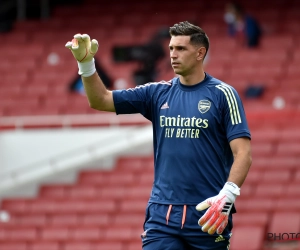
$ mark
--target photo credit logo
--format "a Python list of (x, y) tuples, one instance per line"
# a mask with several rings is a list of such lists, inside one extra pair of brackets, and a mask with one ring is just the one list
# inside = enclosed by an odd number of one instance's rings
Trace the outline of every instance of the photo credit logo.
[(300, 240), (300, 232), (296, 233), (267, 233), (267, 240), (275, 241), (292, 240)]

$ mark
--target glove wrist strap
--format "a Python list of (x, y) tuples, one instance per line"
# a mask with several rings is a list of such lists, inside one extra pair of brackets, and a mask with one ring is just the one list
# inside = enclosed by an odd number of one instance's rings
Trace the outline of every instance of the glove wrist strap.
[(82, 63), (80, 62), (78, 62), (78, 66), (79, 70), (78, 69), (78, 74), (84, 77), (88, 77), (92, 75), (96, 72), (95, 62), (94, 61), (94, 57), (91, 61)]
[(223, 188), (224, 189), (229, 191), (233, 194), (237, 196), (240, 195), (240, 189), (235, 183), (231, 182), (226, 182)]

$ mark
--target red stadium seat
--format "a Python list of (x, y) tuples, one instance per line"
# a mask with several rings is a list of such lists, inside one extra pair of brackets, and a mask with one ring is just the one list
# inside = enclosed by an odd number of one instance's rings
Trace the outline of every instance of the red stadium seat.
[(151, 187), (154, 181), (154, 177), (153, 170), (150, 172), (149, 170), (149, 173), (142, 173), (139, 177), (139, 184), (144, 186)]
[(74, 214), (52, 214), (54, 215), (49, 215), (48, 221), (48, 225), (55, 226), (73, 226), (80, 225), (80, 219), (78, 215)]
[(252, 163), (253, 167), (260, 169), (264, 169), (277, 170), (275, 171), (281, 170), (285, 171), (287, 170), (291, 170), (295, 169), (298, 165), (298, 161), (297, 157), (286, 156), (284, 155), (278, 155), (276, 154), (270, 158), (260, 157), (254, 158)]
[(69, 230), (70, 234), (70, 238), (74, 240), (75, 241), (93, 241), (102, 239), (104, 231), (101, 231), (98, 226), (77, 226), (79, 227), (70, 228)]
[(275, 180), (274, 183), (265, 183), (263, 180), (260, 184), (259, 182), (255, 190), (254, 196), (257, 197), (262, 197), (277, 198), (285, 194), (285, 186), (278, 181)]
[(103, 241), (96, 243), (93, 244), (93, 250), (123, 250), (124, 248), (123, 249), (123, 244), (119, 241), (111, 240), (113, 241), (107, 241), (103, 242)]
[(36, 240), (38, 237), (37, 229), (34, 227), (22, 226), (18, 225), (10, 226), (5, 227), (4, 225), (0, 225), (0, 242), (6, 241), (15, 242), (23, 242)]
[(0, 243), (0, 250), (31, 250), (31, 249), (27, 247), (27, 243), (25, 242), (6, 242), (1, 240)]
[(100, 185), (104, 186), (111, 185), (113, 186), (118, 184), (119, 185), (129, 185), (135, 181), (135, 176), (134, 174), (130, 172), (126, 173), (122, 172), (121, 173), (117, 172), (114, 175), (109, 172), (108, 173), (100, 172), (90, 171), (90, 173), (85, 172), (84, 175), (80, 175), (80, 183), (87, 183)]
[(96, 248), (94, 248), (92, 243), (88, 241), (78, 241), (76, 242), (68, 242), (64, 243), (62, 248), (60, 249), (65, 250), (92, 250)]
[(89, 185), (77, 185), (69, 188), (68, 192), (68, 196), (69, 198), (80, 199), (97, 199), (100, 195), (101, 190), (100, 186), (99, 188), (95, 186)]
[(274, 143), (280, 141), (278, 140), (282, 140), (282, 131), (283, 130), (274, 128), (271, 129), (269, 128), (265, 129), (251, 130), (252, 141), (257, 142), (272, 142)]
[(14, 224), (12, 225), (30, 226), (28, 227), (34, 226), (38, 227), (39, 226), (43, 226), (47, 224), (48, 220), (47, 221), (47, 216), (44, 214), (29, 214), (23, 213), (25, 214), (13, 214), (9, 215), (11, 216), (9, 223)]
[(235, 214), (233, 214), (233, 221), (234, 227), (239, 226), (260, 226), (266, 228), (267, 225), (269, 221), (270, 214), (266, 212), (252, 212), (240, 213), (239, 211)]
[(111, 224), (112, 225), (119, 226), (123, 228), (125, 227), (134, 226), (138, 226), (142, 227), (143, 224), (145, 219), (145, 214), (143, 213), (133, 213), (131, 214), (117, 214), (114, 218)]
[(256, 143), (258, 142), (253, 141), (252, 146), (252, 151), (253, 157), (260, 156), (267, 156), (265, 157), (272, 155), (274, 152), (274, 144), (270, 142), (262, 142)]
[(300, 226), (300, 215), (299, 213), (285, 212), (276, 212), (272, 215), (268, 229), (268, 232), (275, 233), (278, 235), (280, 233), (298, 233)]
[(252, 185), (253, 188), (256, 187), (256, 184), (261, 182), (262, 175), (264, 171), (264, 169), (262, 169), (256, 168), (253, 164), (250, 169), (248, 173), (247, 177), (245, 181), (245, 184), (250, 185)]
[(276, 35), (272, 36), (266, 36), (262, 37), (260, 45), (263, 49), (272, 50), (278, 48), (278, 46), (279, 46), (285, 49), (288, 49), (292, 47), (294, 43), (294, 40), (292, 36), (290, 35), (280, 36), (282, 35)]
[(68, 227), (58, 226), (49, 226), (47, 227), (43, 227), (41, 230), (40, 235), (40, 239), (44, 240), (45, 241), (63, 241), (67, 240), (71, 238), (71, 233)]
[(28, 199), (3, 199), (1, 203), (1, 209), (4, 210), (11, 212), (20, 213), (28, 212), (30, 207), (29, 201), (31, 201)]
[(298, 182), (296, 181), (300, 181), (300, 171), (298, 168), (296, 174), (295, 172), (294, 181)]
[(58, 242), (48, 241), (34, 241), (36, 242), (31, 242), (28, 247), (28, 250), (60, 250), (60, 244)]
[(112, 226), (108, 228), (103, 232), (104, 234), (103, 236), (106, 241), (127, 241), (132, 239), (133, 237), (133, 230), (128, 227), (129, 226), (122, 227), (116, 226)]
[(286, 169), (287, 170), (279, 170), (275, 171), (272, 169), (267, 169), (263, 174), (261, 180), (261, 182), (266, 183), (286, 183), (290, 181), (292, 176), (290, 170)]
[(111, 185), (106, 187), (101, 190), (99, 196), (100, 194), (101, 199), (106, 200), (116, 200), (120, 199), (126, 195), (126, 190), (123, 186), (115, 185)]
[(147, 204), (147, 200), (130, 200), (124, 199), (120, 202), (119, 207), (119, 211), (122, 213), (141, 213), (145, 212)]
[(235, 203), (236, 205), (237, 211), (242, 212), (272, 212), (274, 209), (274, 205), (276, 204), (276, 200), (270, 198), (260, 197), (256, 197), (254, 196), (249, 199), (245, 199), (241, 197), (238, 198)]
[(293, 182), (288, 183), (288, 185), (286, 189), (285, 195), (288, 197), (293, 198), (291, 197), (296, 197), (300, 198), (300, 171), (297, 171), (296, 174), (293, 179)]
[(232, 235), (233, 235), (231, 240), (230, 241), (230, 249), (233, 250), (242, 250), (240, 249), (247, 250), (262, 250), (264, 237), (264, 227), (260, 226), (250, 226), (244, 225), (246, 226), (237, 226), (233, 228)]
[(300, 156), (300, 150), (299, 143), (295, 142), (287, 142), (283, 143), (279, 143), (277, 149), (277, 153), (278, 155), (287, 156)]
[(67, 191), (68, 185), (63, 185), (54, 184), (50, 185), (43, 185), (40, 187), (39, 194), (42, 197), (47, 197), (52, 198), (50, 197), (57, 198), (63, 198), (67, 196)]
[(282, 197), (275, 203), (274, 210), (274, 211), (283, 212), (299, 212), (300, 210), (300, 202), (299, 198), (291, 197)]
[(102, 228), (110, 227), (109, 226), (110, 224), (113, 219), (112, 219), (110, 215), (103, 213), (94, 213), (90, 214), (82, 214), (80, 218), (80, 224), (84, 226), (99, 226)]

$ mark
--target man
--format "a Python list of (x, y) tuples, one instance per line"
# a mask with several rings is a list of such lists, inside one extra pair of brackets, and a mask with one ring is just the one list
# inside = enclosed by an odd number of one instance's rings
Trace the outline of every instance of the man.
[(261, 28), (257, 20), (250, 15), (245, 13), (242, 7), (238, 3), (230, 2), (226, 4), (224, 17), (225, 21), (228, 25), (228, 32), (230, 36), (236, 37), (240, 39), (242, 44), (247, 46), (250, 48), (258, 47), (262, 33)]
[(207, 36), (201, 28), (187, 22), (182, 22), (170, 28), (171, 39), (169, 44), (171, 63), (175, 73), (180, 76), (168, 81), (164, 81), (142, 85), (133, 89), (108, 91), (105, 87), (95, 71), (93, 60), (93, 55), (97, 52), (98, 44), (96, 40), (90, 40), (88, 35), (75, 35), (73, 41), (66, 44), (71, 50), (78, 62), (79, 70), (83, 80), (90, 106), (95, 109), (115, 112), (121, 114), (140, 113), (153, 122), (153, 136), (155, 167), (154, 182), (151, 195), (146, 211), (146, 217), (144, 225), (144, 232), (141, 236), (144, 250), (187, 250), (228, 249), (232, 226), (232, 214), (235, 210), (233, 205), (248, 172), (251, 162), (250, 135), (241, 101), (235, 90), (228, 85), (204, 72), (203, 67), (203, 61), (209, 48), (209, 41)]

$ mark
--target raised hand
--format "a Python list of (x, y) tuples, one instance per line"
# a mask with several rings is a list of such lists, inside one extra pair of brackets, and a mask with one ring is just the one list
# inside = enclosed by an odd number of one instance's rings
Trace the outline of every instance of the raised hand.
[(76, 34), (72, 40), (66, 43), (65, 47), (70, 49), (73, 55), (78, 62), (83, 63), (88, 62), (93, 60), (94, 56), (98, 50), (98, 41), (94, 39), (91, 42), (90, 37), (88, 34)]

